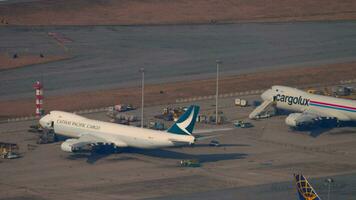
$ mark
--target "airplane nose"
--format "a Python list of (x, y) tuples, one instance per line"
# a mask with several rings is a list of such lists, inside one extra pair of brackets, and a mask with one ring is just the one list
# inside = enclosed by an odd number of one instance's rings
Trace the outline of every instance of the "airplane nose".
[(48, 127), (49, 119), (49, 115), (48, 114), (46, 115), (39, 120), (39, 124), (44, 128)]
[(273, 94), (274, 96), (272, 89), (270, 89), (266, 90), (266, 91), (262, 93), (261, 97), (264, 101), (269, 100), (273, 100)]
[(45, 123), (46, 125), (44, 118), (46, 117), (43, 117), (39, 120), (39, 125), (40, 123), (41, 127), (45, 127)]

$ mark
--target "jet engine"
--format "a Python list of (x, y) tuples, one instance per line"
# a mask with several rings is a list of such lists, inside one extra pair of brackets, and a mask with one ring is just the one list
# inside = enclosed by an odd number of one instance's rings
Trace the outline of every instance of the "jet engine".
[(61, 149), (66, 152), (76, 152), (80, 150), (81, 148), (81, 146), (79, 142), (78, 143), (78, 139), (67, 139), (66, 141), (61, 144)]
[(293, 114), (289, 114), (287, 118), (285, 119), (285, 123), (289, 126), (293, 128), (298, 128), (310, 126), (314, 124), (314, 122), (315, 116), (310, 114), (300, 113), (291, 113)]

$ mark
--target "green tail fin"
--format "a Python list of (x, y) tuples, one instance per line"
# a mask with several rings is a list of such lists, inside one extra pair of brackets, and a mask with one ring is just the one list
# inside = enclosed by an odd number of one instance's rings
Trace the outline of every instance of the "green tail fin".
[(191, 135), (193, 131), (196, 120), (197, 117), (200, 109), (200, 107), (196, 105), (191, 105), (188, 109), (184, 114), (180, 116), (176, 123), (173, 124), (167, 131), (167, 132), (175, 134), (187, 135)]

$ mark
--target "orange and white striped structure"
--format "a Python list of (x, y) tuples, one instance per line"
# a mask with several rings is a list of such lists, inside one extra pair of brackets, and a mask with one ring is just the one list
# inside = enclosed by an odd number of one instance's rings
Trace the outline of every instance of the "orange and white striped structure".
[(36, 100), (36, 114), (35, 112), (36, 117), (41, 117), (43, 113), (43, 107), (42, 109), (43, 99), (43, 86), (40, 81), (37, 81), (34, 85)]

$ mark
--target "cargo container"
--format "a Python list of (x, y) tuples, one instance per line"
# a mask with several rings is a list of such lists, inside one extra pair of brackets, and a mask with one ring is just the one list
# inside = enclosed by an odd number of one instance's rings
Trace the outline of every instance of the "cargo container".
[(183, 167), (200, 167), (201, 165), (199, 161), (200, 160), (196, 160), (192, 159), (194, 160), (181, 160), (180, 162), (180, 166)]
[(248, 106), (248, 101), (244, 99), (236, 98), (235, 101), (235, 106), (245, 107)]

